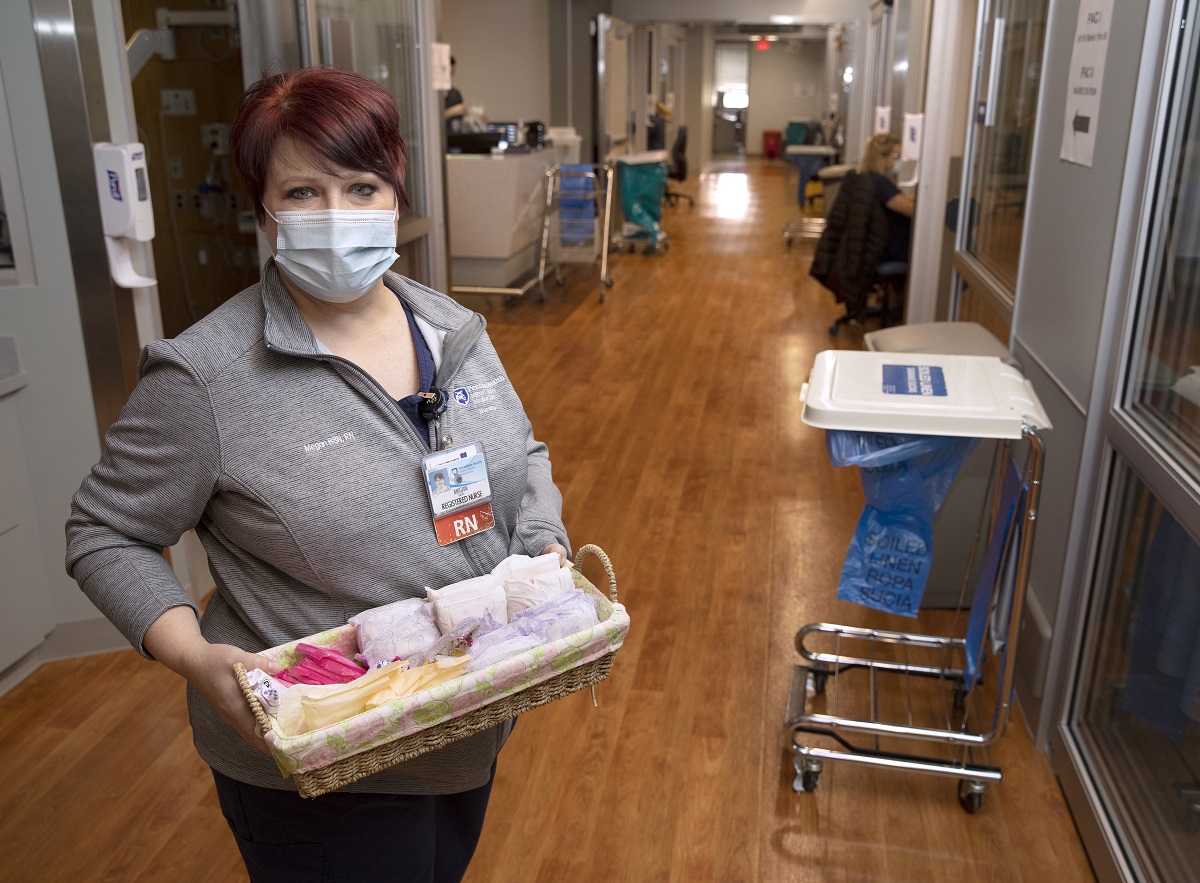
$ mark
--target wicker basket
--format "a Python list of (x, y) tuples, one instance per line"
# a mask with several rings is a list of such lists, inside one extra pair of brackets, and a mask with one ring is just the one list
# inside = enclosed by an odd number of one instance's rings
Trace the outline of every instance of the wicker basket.
[[(616, 650), (615, 646), (609, 653), (507, 695), (497, 698), (478, 708), (349, 756), (342, 757), (323, 767), (309, 771), (288, 773), (296, 782), (301, 796), (311, 798), (326, 793), (510, 719), (517, 715), (598, 683), (608, 677)], [(273, 723), (248, 684), (245, 667), (235, 663), (235, 675), (260, 728), (265, 734), (272, 731)], [(596, 545), (584, 545), (575, 556), (576, 569), (589, 553), (598, 557), (604, 567), (611, 601), (617, 602), (616, 577), (607, 555)], [(283, 759), (276, 753), (277, 762)]]

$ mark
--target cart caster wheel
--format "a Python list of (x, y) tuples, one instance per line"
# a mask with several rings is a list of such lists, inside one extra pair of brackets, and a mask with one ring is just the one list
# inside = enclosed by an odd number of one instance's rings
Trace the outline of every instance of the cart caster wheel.
[(788, 249), (792, 248), (793, 240), (791, 237), (785, 237), (785, 242)]
[(795, 793), (813, 792), (817, 787), (823, 764), (820, 759), (798, 756), (793, 759), (796, 772), (792, 786)]
[(555, 280), (557, 285), (561, 287), (561, 286), (565, 285), (565, 278), (560, 275), (556, 275)]
[(965, 812), (972, 815), (976, 814), (981, 807), (983, 792), (985, 788), (985, 783), (969, 780), (959, 780), (958, 793), (959, 801)]
[(614, 283), (613, 279), (609, 277), (602, 278), (603, 287), (611, 289)]
[(836, 323), (829, 327), (828, 332), (829, 337), (837, 337), (840, 331), (840, 326)]
[(828, 673), (823, 671), (815, 670), (810, 671), (811, 685), (814, 693), (819, 695), (824, 693), (827, 685)]

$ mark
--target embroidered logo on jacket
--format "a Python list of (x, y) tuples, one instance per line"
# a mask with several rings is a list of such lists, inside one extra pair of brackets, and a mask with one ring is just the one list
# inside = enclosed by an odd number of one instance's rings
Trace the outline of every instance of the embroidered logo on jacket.
[(476, 413), (481, 414), (496, 410), (500, 399), (496, 388), (506, 383), (508, 379), (503, 375), (499, 375), (491, 379), (479, 383), (456, 388), (452, 391), (452, 397), (457, 405), (464, 406), (469, 404), (476, 409)]

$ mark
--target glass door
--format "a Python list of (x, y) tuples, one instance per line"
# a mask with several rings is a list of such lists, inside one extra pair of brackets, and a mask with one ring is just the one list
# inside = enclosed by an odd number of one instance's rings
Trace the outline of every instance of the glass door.
[(981, 3), (977, 28), (974, 80), (974, 113), (969, 126), (963, 192), (969, 195), (962, 203), (955, 267), (962, 281), (957, 318), (980, 321), (1002, 340), (1008, 341), (1018, 271), (1049, 0), (991, 0)]
[(1064, 752), (1071, 766), (1064, 780), (1076, 816), (1094, 820), (1116, 874), (1124, 880), (1177, 881), (1200, 879), (1200, 72), (1196, 0), (1179, 0), (1166, 32), (1173, 35), (1160, 88), (1162, 96), (1142, 226), (1132, 302), (1110, 410), (1104, 420), (1107, 484), (1073, 683), (1055, 748)]
[(624, 22), (602, 13), (596, 20), (596, 53), (597, 67), (596, 90), (597, 151), (600, 162), (608, 162), (610, 158), (628, 153), (632, 151), (634, 110), (631, 94), (631, 46), (632, 28)]
[(387, 90), (396, 102), (408, 155), (406, 187), (413, 208), (401, 218), (397, 249), (400, 257), (393, 269), (437, 290), (448, 290), (447, 261), (444, 238), (434, 231), (442, 226), (441, 112), (430, 81), (425, 50), (433, 40), (433, 0), (262, 0), (238, 5), (246, 85), (258, 78), (265, 69), (332, 64), (362, 73)]
[[(421, 47), (421, 4), (415, 0), (309, 0), (307, 29), (315, 63), (336, 65), (361, 73), (385, 88), (396, 102), (408, 156), (406, 188), (412, 207), (400, 220), (397, 250), (401, 258), (392, 269), (424, 284), (439, 285), (431, 276), (437, 266), (444, 266), (444, 253), (432, 240), (432, 210), (441, 186), (431, 187), (431, 176), (439, 176), (440, 165), (429, 160), (438, 155), (437, 140), (426, 138), (424, 102), (433, 96)], [(440, 261), (434, 261), (431, 251), (441, 255)]]

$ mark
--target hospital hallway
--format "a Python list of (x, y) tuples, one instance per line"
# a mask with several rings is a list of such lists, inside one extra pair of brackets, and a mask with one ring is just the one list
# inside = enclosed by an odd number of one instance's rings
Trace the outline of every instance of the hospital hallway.
[[(780, 160), (717, 160), (675, 188), (696, 196), (696, 204), (663, 209), (670, 247), (663, 255), (619, 254), (610, 259), (614, 285), (599, 303), (596, 267), (568, 264), (562, 288), (547, 280), (547, 300), (475, 301), (536, 430), (549, 449), (573, 546), (594, 542), (610, 554), (632, 627), (594, 706), (586, 689), (523, 716), (502, 754), (483, 836), (467, 879), (470, 883), (654, 881), (822, 883), (988, 880), (1065, 883), (1095, 879), (1048, 759), (1034, 747), (1018, 707), (991, 755), (1005, 777), (988, 789), (975, 816), (960, 808), (953, 779), (828, 762), (814, 793), (797, 793), (784, 717), (797, 628), (816, 620), (907, 631), (947, 630), (952, 614), (940, 610), (910, 621), (836, 600), (836, 582), (863, 500), (857, 472), (829, 465), (823, 433), (800, 422), (800, 389), (819, 350), (861, 346), (858, 328), (831, 339), (826, 330), (841, 308), (808, 274), (814, 242), (784, 243), (783, 224), (798, 215), (795, 171)], [(131, 650), (44, 665), (0, 700), (0, 878), (7, 880), (235, 881), (246, 879), (204, 765), (191, 746), (181, 681)], [(603, 575), (593, 561), (583, 569), (598, 585)], [(1047, 461), (1055, 458), (1053, 432), (1047, 435)]]

